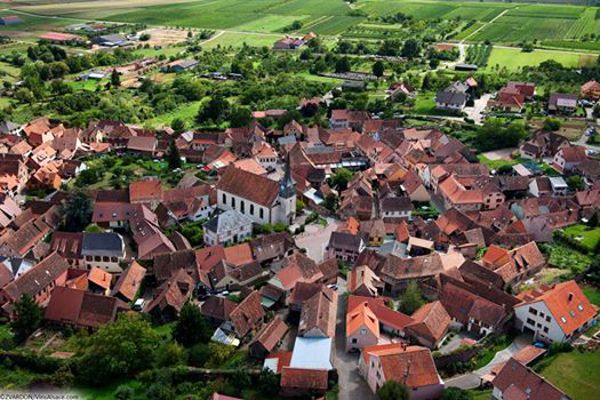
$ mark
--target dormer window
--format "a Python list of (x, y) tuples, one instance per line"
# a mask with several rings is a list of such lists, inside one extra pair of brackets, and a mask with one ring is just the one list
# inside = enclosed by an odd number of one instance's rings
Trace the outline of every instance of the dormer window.
[(562, 323), (566, 323), (567, 321), (565, 317), (562, 317), (560, 318)]
[(580, 304), (579, 303), (578, 308), (581, 312), (582, 310), (583, 312), (584, 308), (582, 304)]

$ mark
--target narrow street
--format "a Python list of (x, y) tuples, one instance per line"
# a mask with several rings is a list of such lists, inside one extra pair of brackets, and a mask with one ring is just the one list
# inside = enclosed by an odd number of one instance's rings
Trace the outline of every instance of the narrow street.
[(358, 371), (358, 353), (347, 353), (345, 350), (345, 320), (347, 304), (347, 297), (343, 295), (346, 290), (346, 282), (340, 278), (338, 280), (338, 292), (339, 296), (336, 323), (336, 331), (334, 355), (334, 365), (337, 369), (339, 377), (338, 385), (339, 389), (338, 400), (376, 400), (375, 396), (371, 391), (366, 382), (360, 375)]

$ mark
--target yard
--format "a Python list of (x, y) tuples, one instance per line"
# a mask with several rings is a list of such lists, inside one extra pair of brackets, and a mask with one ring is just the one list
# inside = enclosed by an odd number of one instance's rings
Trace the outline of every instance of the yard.
[(540, 367), (541, 371), (539, 371), (543, 377), (562, 390), (574, 400), (595, 400), (600, 392), (600, 352), (580, 352), (576, 350), (568, 353), (561, 353), (549, 362), (541, 362)]
[(598, 56), (588, 55), (582, 55), (577, 53), (545, 50), (535, 50), (532, 52), (524, 52), (517, 48), (504, 48), (494, 47), (490, 55), (487, 65), (486, 70), (491, 71), (500, 68), (505, 68), (509, 70), (516, 70), (526, 66), (536, 66), (545, 61), (552, 60), (558, 62), (567, 67), (575, 67), (587, 64), (590, 59), (595, 60)]
[(600, 307), (600, 290), (594, 287), (590, 286), (587, 286), (582, 289), (587, 298), (589, 299), (591, 303), (595, 305)]
[(600, 237), (600, 228), (591, 228), (586, 225), (582, 224), (576, 224), (568, 227), (564, 229), (564, 234), (568, 237), (578, 242), (583, 246), (590, 252), (593, 252), (599, 249)]

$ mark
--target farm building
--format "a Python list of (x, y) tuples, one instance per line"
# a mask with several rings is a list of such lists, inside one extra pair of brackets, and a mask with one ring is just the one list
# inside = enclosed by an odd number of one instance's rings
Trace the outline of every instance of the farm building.
[(161, 70), (163, 72), (173, 72), (177, 73), (189, 70), (197, 66), (200, 63), (196, 60), (191, 59), (187, 60), (177, 60), (170, 63), (162, 67)]
[(4, 16), (0, 17), (0, 26), (14, 25), (22, 23), (23, 21), (20, 17), (13, 15), (7, 15), (9, 16)]
[(119, 47), (124, 46), (130, 43), (127, 38), (121, 35), (115, 34), (105, 35), (99, 36), (93, 39), (94, 43), (102, 46), (111, 47)]
[(41, 40), (61, 44), (66, 44), (82, 42), (84, 41), (82, 37), (77, 35), (67, 33), (51, 32), (47, 32), (37, 36)]

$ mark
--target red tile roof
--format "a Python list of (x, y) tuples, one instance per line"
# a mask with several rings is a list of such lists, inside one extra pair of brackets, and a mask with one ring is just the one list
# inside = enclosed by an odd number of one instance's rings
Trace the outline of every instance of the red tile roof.
[(442, 384), (436, 368), (430, 350), (426, 348), (418, 346), (408, 346), (402, 348), (391, 354), (380, 355), (379, 357), (384, 375), (386, 381), (393, 380), (401, 383), (410, 388), (416, 388), (429, 385)]
[(503, 393), (503, 398), (507, 400), (519, 399), (538, 400), (564, 400), (568, 398), (564, 393), (540, 376), (514, 359), (512, 357), (502, 369), (493, 381), (492, 384)]
[(328, 384), (328, 370), (303, 369), (299, 368), (283, 367), (281, 374), (281, 380), (280, 384), (282, 388), (304, 390), (319, 390), (323, 391), (327, 390)]
[(279, 191), (279, 187), (278, 183), (268, 178), (261, 176), (230, 166), (225, 171), (217, 185), (217, 189), (235, 195), (266, 207), (271, 207), (278, 195)]

